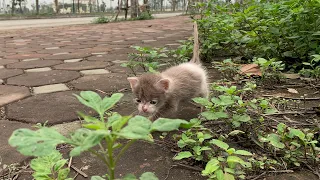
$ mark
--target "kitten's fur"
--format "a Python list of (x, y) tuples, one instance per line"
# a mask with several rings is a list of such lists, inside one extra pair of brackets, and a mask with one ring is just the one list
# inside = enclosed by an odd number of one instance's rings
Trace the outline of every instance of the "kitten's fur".
[(168, 112), (177, 112), (180, 101), (185, 100), (189, 100), (195, 97), (208, 97), (208, 92), (207, 76), (206, 72), (201, 65), (199, 54), (198, 31), (197, 25), (195, 21), (194, 26), (194, 41), (193, 56), (190, 62), (171, 67), (161, 73), (148, 73), (144, 74), (139, 77), (131, 77), (127, 78), (129, 82), (133, 93), (135, 97), (134, 102), (138, 105), (139, 114), (144, 114), (151, 115), (151, 119), (154, 120), (161, 116), (163, 118)]

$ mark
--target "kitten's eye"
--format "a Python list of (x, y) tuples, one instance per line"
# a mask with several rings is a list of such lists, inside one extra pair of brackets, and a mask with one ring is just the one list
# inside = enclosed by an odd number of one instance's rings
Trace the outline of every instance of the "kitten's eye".
[(151, 102), (150, 100), (150, 104), (154, 105), (158, 103), (157, 102), (156, 100), (152, 100)]
[(136, 99), (135, 100), (137, 103), (141, 103), (141, 100), (140, 99)]

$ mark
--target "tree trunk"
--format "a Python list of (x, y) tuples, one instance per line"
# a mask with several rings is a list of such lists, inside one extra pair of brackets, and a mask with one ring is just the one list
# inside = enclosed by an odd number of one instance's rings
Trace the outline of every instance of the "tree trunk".
[(126, 2), (125, 7), (125, 20), (127, 20), (128, 13), (129, 7), (129, 3), (128, 5), (129, 1), (128, 3), (129, 0), (126, 0), (125, 4)]
[(59, 9), (58, 0), (54, 0), (56, 11), (57, 15), (59, 13)]
[(172, 0), (172, 11), (175, 11), (176, 9), (176, 0)]
[(13, 15), (15, 10), (15, 0), (12, 0), (11, 14)]
[(19, 9), (21, 14), (23, 14), (22, 5), (22, 1), (19, 1)]
[(99, 0), (97, 0), (97, 11), (100, 12), (99, 4)]
[(160, 0), (160, 11), (163, 11), (163, 1), (165, 0)]
[(72, 0), (72, 8), (74, 14), (75, 12), (75, 2), (74, 1), (76, 0)]
[(115, 18), (115, 21), (117, 21), (118, 16), (120, 12), (122, 4), (122, 0), (118, 0), (118, 11)]
[(77, 3), (77, 12), (80, 13), (80, 0), (78, 0)]
[(38, 16), (39, 12), (39, 0), (36, 0), (36, 13)]
[(131, 4), (131, 18), (136, 18), (138, 15), (137, 11), (138, 12), (137, 0), (130, 0)]

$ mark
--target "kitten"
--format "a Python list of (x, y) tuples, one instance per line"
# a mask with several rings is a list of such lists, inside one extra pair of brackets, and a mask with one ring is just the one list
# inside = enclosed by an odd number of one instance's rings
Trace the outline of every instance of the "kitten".
[(168, 68), (168, 69), (160, 73), (148, 73), (144, 74), (139, 77), (129, 77), (127, 78), (130, 84), (133, 93), (135, 97), (134, 101), (138, 108), (140, 114), (151, 115), (151, 120), (166, 116), (169, 113), (176, 112), (178, 109), (180, 101), (185, 100), (190, 100), (195, 97), (201, 97), (208, 98), (208, 93), (207, 74), (201, 64), (199, 55), (198, 30), (196, 22), (194, 24), (194, 40), (193, 57), (189, 62)]

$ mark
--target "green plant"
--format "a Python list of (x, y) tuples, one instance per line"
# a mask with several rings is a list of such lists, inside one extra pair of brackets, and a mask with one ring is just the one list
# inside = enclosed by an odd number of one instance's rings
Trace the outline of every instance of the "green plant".
[(36, 158), (31, 161), (30, 166), (35, 172), (33, 173), (33, 177), (37, 180), (72, 180), (72, 178), (67, 178), (70, 171), (70, 169), (68, 168), (64, 168), (62, 167), (66, 164), (67, 160), (62, 158), (62, 155), (57, 151), (53, 151), (51, 154)]
[(237, 75), (239, 74), (239, 65), (236, 64), (232, 62), (232, 59), (226, 59), (221, 62), (212, 62), (214, 63), (214, 67), (219, 70), (226, 79), (231, 80)]
[(143, 12), (140, 14), (139, 15), (136, 19), (135, 17), (134, 20), (147, 20), (154, 19), (154, 18), (151, 13), (147, 12)]
[(303, 0), (255, 1), (246, 1), (242, 4), (236, 3), (224, 3), (211, 0), (204, 4), (199, 3), (199, 7), (204, 7), (200, 19), (197, 20), (199, 29), (199, 33), (201, 41), (201, 46), (203, 57), (209, 61), (216, 55), (226, 54), (240, 56), (249, 60), (258, 57), (269, 59), (275, 58), (284, 62), (287, 68), (301, 69), (302, 62), (310, 62), (310, 54), (319, 54), (320, 49), (318, 45), (319, 39), (320, 2), (317, 0)]
[(93, 23), (98, 24), (108, 23), (111, 22), (111, 18), (110, 18), (103, 16), (99, 16), (99, 17), (94, 19), (93, 22)]
[(168, 57), (165, 52), (168, 50), (165, 48), (155, 48), (147, 47), (133, 46), (131, 47), (135, 49), (139, 52), (137, 53), (133, 53), (129, 54), (129, 62), (120, 64), (123, 67), (127, 67), (131, 70), (134, 75), (137, 75), (136, 72), (139, 68), (141, 68), (146, 72), (156, 72), (156, 71), (159, 67), (161, 58), (165, 58)]
[(272, 58), (274, 59), (267, 60), (263, 58), (255, 58), (254, 61), (257, 65), (258, 64), (261, 70), (262, 76), (262, 80), (264, 81), (268, 81), (270, 85), (270, 83), (277, 83), (279, 82), (284, 78), (281, 72), (284, 68), (284, 63), (283, 65), (282, 61), (276, 61), (276, 59)]
[[(63, 136), (53, 128), (39, 126), (39, 129), (35, 131), (28, 129), (21, 129), (15, 130), (9, 139), (9, 144), (14, 147), (16, 147), (19, 152), (27, 156), (36, 156), (40, 157), (45, 156), (53, 152), (58, 144), (66, 143), (74, 147), (70, 152), (70, 156), (79, 156), (83, 151), (88, 151), (104, 162), (109, 172), (104, 176), (110, 180), (115, 180), (115, 167), (122, 154), (137, 140), (144, 140), (149, 142), (153, 142), (152, 132), (158, 131), (162, 132), (176, 130), (181, 126), (186, 127), (190, 125), (187, 121), (176, 119), (169, 119), (161, 118), (153, 122), (146, 118), (141, 116), (137, 116), (133, 117), (129, 116), (122, 116), (115, 112), (110, 112), (110, 109), (122, 98), (123, 94), (119, 93), (114, 94), (110, 97), (105, 97), (102, 99), (97, 93), (90, 91), (82, 91), (80, 95), (75, 95), (81, 103), (95, 111), (98, 115), (98, 117), (94, 117), (86, 115), (80, 112), (79, 113), (86, 123), (82, 125), (84, 127), (77, 130), (68, 137)], [(123, 139), (129, 140), (125, 143), (119, 142)], [(92, 179), (102, 179), (102, 177), (92, 177)], [(148, 173), (142, 176), (152, 176)], [(99, 150), (93, 148), (97, 146)], [(119, 150), (116, 155), (115, 150)]]
[(268, 143), (268, 148), (277, 155), (277, 159), (283, 157), (285, 161), (296, 166), (300, 166), (301, 162), (311, 161), (314, 165), (319, 162), (320, 148), (316, 147), (317, 141), (314, 136), (314, 132), (310, 130), (306, 129), (305, 132), (299, 129), (288, 127), (283, 123), (277, 124), (277, 132), (268, 134), (265, 136), (260, 136), (259, 140), (264, 143)]
[(309, 64), (309, 62), (303, 62), (303, 66), (304, 65), (310, 68), (307, 69), (303, 68), (304, 69), (300, 70), (299, 74), (304, 75), (302, 76), (314, 78), (317, 80), (319, 80), (320, 78), (320, 68), (319, 64), (320, 60), (320, 55), (312, 55), (313, 58), (312, 59)]

